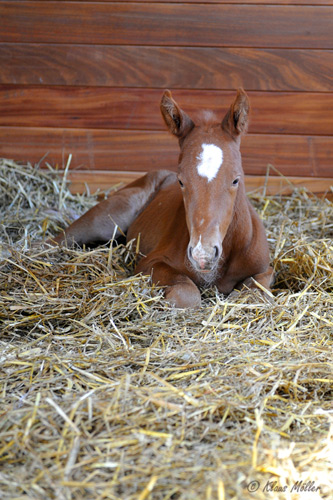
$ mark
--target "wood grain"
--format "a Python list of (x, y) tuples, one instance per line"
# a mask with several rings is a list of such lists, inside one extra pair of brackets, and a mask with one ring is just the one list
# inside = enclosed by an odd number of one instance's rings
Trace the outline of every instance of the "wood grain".
[[(143, 130), (166, 130), (160, 114), (159, 107), (162, 90), (94, 88), (90, 87), (42, 87), (8, 86), (0, 86), (0, 126), (87, 128), (130, 129)], [(251, 112), (250, 129), (251, 133), (332, 135), (333, 93), (312, 93), (310, 97), (305, 93), (274, 93), (250, 92)], [(188, 114), (194, 116), (201, 110), (211, 109), (222, 119), (235, 96), (235, 92), (202, 91), (194, 90), (175, 90), (172, 95)]]
[(248, 90), (330, 92), (333, 88), (333, 50), (263, 49), (233, 48), (114, 46), (54, 44), (21, 44), (0, 44), (0, 83), (16, 85), (66, 85), (148, 88), (162, 88), (211, 89), (215, 90), (234, 89), (240, 86)]
[[(71, 173), (82, 183), (85, 175), (91, 184), (105, 183), (116, 176), (131, 177), (139, 172), (159, 168), (176, 169), (178, 153), (177, 143), (165, 130), (159, 111), (159, 103), (163, 88), (171, 88), (176, 99), (191, 116), (203, 109), (213, 109), (222, 118), (234, 95), (234, 89), (240, 85), (248, 90), (252, 106), (250, 132), (242, 142), (243, 164), (252, 181), (261, 184), (269, 163), (287, 176), (296, 176), (302, 184), (310, 181), (319, 191), (333, 179), (333, 35), (333, 0), (293, 0), (292, 4), (286, 0), (138, 0), (134, 2), (45, 0), (41, 1), (0, 1), (0, 155), (33, 162), (40, 160), (47, 151), (50, 163), (65, 165), (69, 154), (73, 154), (72, 167), (83, 171)], [(280, 180), (276, 174), (273, 178), (274, 190)]]
[[(315, 1), (317, 6), (322, 6), (333, 5), (333, 0), (270, 0), (135, 0), (136, 3), (172, 3), (193, 4), (197, 3), (214, 4), (256, 4), (262, 4), (291, 5), (289, 4), (298, 5), (314, 5)], [(100, 3), (102, 0), (88, 0), (92, 2)], [(114, 3), (114, 0), (103, 0), (103, 2), (110, 2)], [(82, 0), (70, 0), (73, 2), (82, 2)], [(60, 2), (67, 1), (69, 0), (58, 0)], [(54, 0), (44, 0), (45, 2)]]
[[(119, 131), (115, 130), (91, 130), (48, 128), (27, 128), (15, 127), (7, 128), (0, 127), (0, 157), (6, 157), (37, 162), (48, 152), (48, 160), (53, 164), (65, 165), (69, 154), (73, 154), (73, 159), (71, 164), (73, 168), (136, 171), (143, 171), (164, 168), (175, 168), (178, 160), (178, 145), (176, 140), (166, 132)], [(18, 144), (17, 137), (21, 137)]]
[[(69, 154), (73, 155), (71, 166), (76, 169), (119, 171), (143, 171), (166, 168), (176, 170), (178, 159), (178, 142), (166, 132), (119, 131), (115, 130), (94, 130), (43, 128), (0, 127), (0, 157), (14, 158), (16, 160), (37, 162), (48, 152), (47, 160), (52, 164), (65, 165)], [(243, 138), (242, 149), (244, 171), (248, 174), (265, 176), (267, 167), (270, 163), (285, 176), (304, 176), (333, 177), (332, 159), (333, 155), (333, 137), (256, 134), (250, 134)]]
[(212, 4), (208, 7), (204, 4), (167, 3), (105, 2), (98, 3), (98, 8), (94, 2), (20, 1), (1, 1), (0, 6), (0, 17), (3, 21), (0, 30), (0, 42), (82, 43), (88, 44), (170, 45), (177, 46), (281, 47), (333, 49), (333, 22), (332, 7), (276, 5), (250, 5)]
[[(278, 176), (272, 177), (265, 179), (261, 176), (255, 176), (247, 175), (245, 178), (245, 186), (248, 193), (258, 192), (270, 195), (282, 194), (285, 195), (292, 193), (296, 187), (301, 187), (306, 188), (313, 193), (331, 193), (332, 187), (332, 178), (326, 178), (290, 177), (286, 178)], [(118, 189), (133, 181), (145, 173), (143, 172), (133, 172), (129, 173), (123, 172), (95, 172), (70, 172), (68, 177), (71, 183), (70, 190), (74, 193), (81, 193), (86, 192), (88, 187), (90, 193), (94, 193), (99, 190), (104, 191)]]

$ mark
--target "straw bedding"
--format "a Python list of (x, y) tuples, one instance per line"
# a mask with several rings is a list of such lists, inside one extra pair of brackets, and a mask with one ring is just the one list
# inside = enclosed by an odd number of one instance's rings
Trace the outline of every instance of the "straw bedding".
[(203, 307), (195, 311), (172, 309), (162, 298), (162, 290), (151, 286), (147, 277), (131, 275), (137, 250), (134, 245), (111, 245), (88, 250), (43, 248), (31, 244), (49, 234), (54, 234), (96, 202), (96, 196), (74, 196), (69, 192), (66, 177), (56, 171), (0, 160), (0, 185), (1, 256), (0, 269), (0, 355), (1, 359), (0, 428), (0, 498), (5, 499), (58, 499), (194, 500), (251, 499), (312, 499), (332, 498), (333, 475), (332, 333), (333, 329), (332, 236), (333, 232), (332, 201), (314, 197), (300, 189), (288, 197), (256, 195), (251, 197), (266, 226), (277, 279), (271, 298), (248, 292), (225, 297), (213, 289), (203, 292)]

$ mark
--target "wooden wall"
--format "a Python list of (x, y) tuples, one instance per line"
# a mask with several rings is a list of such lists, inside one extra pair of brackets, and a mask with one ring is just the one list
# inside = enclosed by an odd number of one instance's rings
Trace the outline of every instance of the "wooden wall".
[(297, 182), (308, 186), (315, 191), (324, 191), (333, 181), (333, 0), (270, 0), (236, 0), (128, 1), (29, 1), (0, 1), (0, 156), (37, 162), (48, 152), (47, 161), (64, 166), (71, 152), (76, 189), (82, 187), (82, 181), (88, 180), (94, 187), (112, 184), (115, 180), (131, 178), (131, 174), (159, 168), (177, 168), (178, 143), (166, 132), (159, 111), (159, 101), (164, 88), (171, 89), (175, 98), (190, 115), (200, 109), (212, 109), (223, 116), (238, 86), (243, 86), (249, 94), (252, 107), (250, 128), (242, 147), (244, 169), (250, 176), (250, 186), (261, 183), (270, 163), (284, 175), (298, 178)]

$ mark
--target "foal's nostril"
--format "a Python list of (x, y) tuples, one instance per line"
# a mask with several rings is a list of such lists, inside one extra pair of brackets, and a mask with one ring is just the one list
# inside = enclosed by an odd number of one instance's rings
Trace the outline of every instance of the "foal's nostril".
[(219, 250), (218, 246), (214, 246), (215, 252), (215, 259), (217, 259), (219, 255)]
[(189, 246), (188, 249), (188, 256), (191, 258), (193, 258), (192, 251), (193, 253), (193, 249), (192, 246)]

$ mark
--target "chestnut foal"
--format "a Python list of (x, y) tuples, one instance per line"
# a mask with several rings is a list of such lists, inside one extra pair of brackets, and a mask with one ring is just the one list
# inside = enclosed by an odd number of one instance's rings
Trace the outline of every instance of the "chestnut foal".
[(160, 106), (163, 118), (170, 132), (178, 138), (180, 147), (178, 174), (167, 171), (151, 172), (128, 185), (91, 209), (50, 242), (74, 244), (104, 243), (124, 232), (129, 240), (140, 238), (140, 252), (145, 256), (137, 263), (136, 272), (151, 275), (153, 282), (165, 287), (165, 298), (177, 307), (197, 307), (201, 302), (199, 287), (215, 285), (222, 294), (228, 294), (237, 286), (256, 287), (254, 279), (268, 290), (273, 279), (273, 271), (269, 264), (269, 251), (263, 224), (246, 197), (240, 150), (240, 137), (247, 129), (249, 106), (248, 96), (241, 88), (221, 123), (208, 112), (196, 125), (173, 99), (169, 90), (164, 92)]

